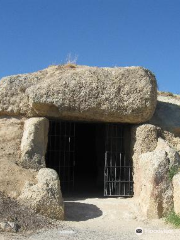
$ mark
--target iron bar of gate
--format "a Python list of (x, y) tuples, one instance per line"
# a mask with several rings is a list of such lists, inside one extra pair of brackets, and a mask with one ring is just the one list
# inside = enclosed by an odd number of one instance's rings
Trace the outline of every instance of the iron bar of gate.
[[(133, 181), (131, 180), (132, 172), (132, 164), (126, 156), (126, 153), (123, 145), (124, 135), (124, 130), (122, 126), (117, 124), (108, 124), (106, 127), (106, 143), (105, 166), (105, 170), (104, 175), (105, 173), (104, 182), (105, 180), (104, 187), (105, 187), (104, 191), (104, 195), (107, 196), (131, 196), (133, 195), (132, 188)], [(116, 163), (118, 162), (119, 164)]]
[(108, 177), (107, 166), (107, 152), (105, 152), (105, 161), (104, 174), (104, 195), (107, 195), (107, 185), (106, 187)]
[[(109, 179), (111, 180), (111, 179), (112, 177), (112, 140), (111, 143), (111, 151), (110, 162), (110, 166), (109, 170), (110, 172)], [(112, 181), (111, 181), (110, 181), (110, 196), (112, 193)], [(112, 135), (113, 130), (114, 129), (111, 129), (110, 134), (110, 140)]]
[(74, 164), (74, 154), (75, 154), (74, 150), (75, 144), (74, 145), (75, 137), (75, 123), (73, 122), (58, 121), (54, 120), (50, 120), (49, 129), (49, 136), (48, 147), (47, 151), (46, 158), (48, 158), (48, 167), (53, 168), (58, 172), (60, 178), (61, 186), (63, 192), (67, 192), (73, 189), (74, 183), (74, 168), (73, 170)]
[[(120, 172), (119, 180), (120, 182), (120, 178), (122, 174), (122, 170), (121, 166), (122, 168), (121, 162), (122, 164), (121, 157), (121, 152), (119, 156), (120, 158), (120, 170), (119, 168)], [(121, 185), (119, 181), (119, 194), (121, 194)]]

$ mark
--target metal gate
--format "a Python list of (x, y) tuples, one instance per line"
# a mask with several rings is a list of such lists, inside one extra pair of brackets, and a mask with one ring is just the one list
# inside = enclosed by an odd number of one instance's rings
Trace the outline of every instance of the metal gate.
[[(125, 135), (125, 131), (126, 127), (124, 125), (116, 124), (108, 123), (110, 124), (104, 124), (105, 134), (105, 138), (102, 139), (105, 145), (105, 153), (104, 176), (104, 196), (133, 196), (132, 162), (128, 156), (127, 153), (128, 146), (126, 148), (125, 145), (129, 145), (129, 143)], [(74, 189), (74, 177), (75, 155), (75, 122), (62, 121), (50, 120), (48, 143), (46, 158), (46, 163), (47, 167), (55, 169), (58, 173), (60, 178), (61, 183), (61, 187), (63, 194), (70, 192)]]
[(75, 153), (75, 123), (73, 122), (61, 121), (50, 120), (49, 123), (49, 134), (47, 152), (46, 159), (47, 167), (55, 169), (58, 173), (60, 178), (61, 186), (62, 191), (66, 193), (72, 190), (73, 190), (74, 184), (74, 175)]
[(105, 133), (106, 131), (105, 138), (106, 138), (105, 143), (105, 155), (104, 178), (104, 196), (132, 196), (133, 194), (133, 189), (132, 168), (132, 164), (131, 160), (127, 157), (127, 155), (125, 151), (124, 126), (119, 124), (107, 124), (106, 126)]

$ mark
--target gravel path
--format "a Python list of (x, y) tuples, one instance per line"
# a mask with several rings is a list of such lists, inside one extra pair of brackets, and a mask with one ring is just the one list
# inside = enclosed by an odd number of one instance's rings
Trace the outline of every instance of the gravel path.
[[(77, 199), (70, 198), (65, 200), (66, 221), (62, 222), (55, 228), (47, 230), (42, 230), (38, 232), (30, 233), (25, 235), (13, 234), (5, 234), (0, 236), (0, 240), (20, 240), (24, 239), (31, 240), (66, 240), (102, 240), (134, 240), (138, 239), (145, 240), (175, 240), (180, 239), (180, 230), (174, 230), (170, 225), (165, 224), (163, 220), (146, 220), (141, 217), (134, 205), (133, 199), (113, 198), (99, 198)], [(136, 235), (135, 230), (138, 226), (143, 229), (143, 235)]]

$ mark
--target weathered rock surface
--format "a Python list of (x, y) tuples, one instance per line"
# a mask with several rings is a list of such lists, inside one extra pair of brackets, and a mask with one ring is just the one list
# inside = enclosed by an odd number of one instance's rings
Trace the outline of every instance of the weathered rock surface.
[(180, 156), (176, 150), (169, 146), (168, 142), (158, 136), (161, 130), (150, 124), (146, 124), (132, 128), (133, 137), (135, 141), (133, 147), (134, 156), (133, 154), (134, 176), (134, 195), (141, 209), (143, 215), (148, 218), (157, 218), (161, 217), (173, 209), (173, 193), (172, 182), (169, 175), (170, 169), (174, 166), (180, 165)]
[[(28, 207), (43, 215), (59, 219), (63, 219), (64, 213), (59, 180), (57, 173), (53, 170), (43, 168), (37, 173), (38, 168), (43, 167), (45, 164), (44, 158), (47, 141), (48, 125), (48, 120), (44, 118), (34, 118), (26, 120), (25, 118), (17, 117), (2, 117), (0, 120), (0, 196), (2, 192), (3, 195), (9, 197), (13, 200), (21, 199), (22, 206)], [(7, 222), (3, 225), (2, 223), (1, 229), (5, 231), (15, 231), (16, 226)], [(25, 169), (22, 165), (26, 167), (36, 168), (36, 171), (32, 169)], [(1, 201), (1, 197), (0, 200), (0, 212), (3, 212)], [(23, 134), (23, 129), (25, 130)], [(23, 136), (23, 140), (21, 140)]]
[(21, 140), (23, 133), (24, 123), (24, 119), (19, 117), (0, 117), (0, 159), (8, 161), (17, 162), (20, 157), (20, 148)]
[(134, 196), (141, 210), (143, 216), (147, 218), (157, 218), (161, 217), (169, 212), (173, 209), (173, 190), (171, 176), (170, 172), (175, 168), (180, 165), (180, 160), (179, 149), (180, 138), (174, 135), (173, 133), (166, 131), (159, 126), (157, 126), (150, 124), (143, 124), (141, 125), (133, 126), (131, 133), (132, 151), (134, 172), (133, 176), (134, 184)]
[(23, 168), (12, 162), (3, 160), (0, 160), (0, 191), (6, 195), (12, 198), (17, 198), (20, 194), (22, 189), (23, 189), (25, 181), (35, 182), (35, 178), (36, 174), (34, 171), (29, 169), (29, 170)]
[(157, 130), (156, 126), (154, 126), (150, 124), (145, 124), (141, 125), (136, 125), (132, 127), (131, 132), (131, 144), (132, 144), (131, 148), (133, 159), (133, 166), (134, 172), (133, 176), (134, 186), (134, 196), (138, 198), (141, 192), (141, 183), (139, 179), (139, 170), (140, 172), (139, 163), (139, 157), (141, 154), (149, 152), (154, 151), (157, 146), (158, 136)]
[(168, 141), (169, 146), (173, 148), (173, 149), (177, 149), (176, 150), (180, 155), (180, 137), (175, 134), (168, 131), (166, 131), (162, 129), (161, 129), (160, 133), (160, 137), (166, 140), (167, 143)]
[(144, 124), (142, 125), (136, 125), (131, 128), (131, 139), (133, 154), (139, 156), (140, 154), (153, 151), (156, 148), (158, 139), (158, 134), (157, 127), (151, 124)]
[(167, 154), (167, 156), (169, 160), (169, 168), (173, 167), (174, 166), (180, 166), (180, 156), (175, 148), (170, 147), (169, 143), (165, 140), (161, 138), (158, 138), (158, 141), (156, 149), (157, 150), (161, 151), (161, 150), (166, 152)]
[(20, 227), (16, 222), (11, 222), (7, 221), (5, 222), (1, 222), (0, 225), (0, 230), (7, 232), (16, 232), (14, 233), (18, 232), (18, 231)]
[(58, 117), (66, 119), (106, 121), (113, 122), (139, 123), (144, 122), (150, 119), (155, 111), (157, 94), (156, 83), (155, 77), (150, 71), (140, 67), (110, 68), (103, 68), (80, 66), (73, 68), (66, 66), (53, 66), (44, 70), (33, 73), (13, 76), (3, 78), (0, 82), (0, 115), (22, 115), (30, 117), (35, 116)]
[(176, 174), (173, 178), (173, 192), (174, 206), (174, 210), (176, 214), (180, 215), (180, 173)]
[(28, 170), (23, 168), (17, 164), (20, 158), (20, 150), (21, 140), (23, 133), (24, 119), (20, 118), (10, 117), (0, 118), (0, 192), (3, 192), (4, 194), (13, 198), (17, 198), (21, 192), (21, 191), (24, 186), (24, 181), (29, 181), (34, 182), (36, 173), (32, 170)]
[(163, 92), (159, 92), (158, 94), (158, 98), (156, 110), (154, 115), (150, 122), (151, 123), (162, 128), (163, 129), (171, 133), (176, 135), (176, 136), (180, 137), (180, 96), (170, 93)]
[(60, 188), (60, 183), (58, 175), (55, 170), (47, 168), (43, 168), (41, 169), (40, 169), (37, 175), (37, 184), (32, 184), (29, 182), (26, 183), (21, 195), (19, 197), (20, 202), (28, 206), (36, 212), (54, 219), (60, 219), (60, 220), (64, 219), (64, 208), (63, 201)]
[(171, 182), (168, 178), (169, 166), (169, 160), (165, 151), (161, 151), (155, 150), (155, 151), (142, 154), (139, 158), (139, 180), (141, 185), (141, 189), (140, 194), (138, 199), (143, 215), (149, 218), (157, 218), (161, 217), (171, 209), (173, 205), (172, 192), (172, 186)]
[(48, 133), (49, 121), (45, 118), (40, 118), (36, 117), (38, 118), (31, 118), (25, 121), (24, 130), (22, 139), (21, 144), (21, 159), (20, 163), (23, 167), (28, 168), (32, 168), (37, 170), (43, 167), (45, 167), (45, 158), (46, 150), (48, 139)]

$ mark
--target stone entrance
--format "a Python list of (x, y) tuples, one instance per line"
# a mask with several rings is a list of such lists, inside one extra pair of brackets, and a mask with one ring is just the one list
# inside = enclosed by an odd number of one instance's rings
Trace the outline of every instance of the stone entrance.
[(48, 144), (46, 156), (46, 165), (48, 168), (52, 168), (58, 172), (61, 184), (61, 189), (63, 194), (88, 195), (103, 196), (133, 196), (132, 163), (130, 153), (130, 141), (129, 126), (120, 124), (114, 124), (78, 122), (54, 120), (50, 120), (48, 139)]
[[(64, 215), (64, 208), (60, 185), (63, 191), (63, 185), (68, 178), (69, 186), (74, 185), (74, 190), (81, 192), (100, 189), (100, 194), (108, 196), (118, 196), (133, 195), (144, 216), (148, 218), (159, 218), (170, 212), (174, 208), (175, 212), (179, 215), (179, 182), (180, 176), (179, 172), (180, 160), (180, 126), (179, 122), (180, 110), (180, 97), (171, 94), (157, 92), (157, 85), (155, 77), (150, 71), (141, 67), (109, 68), (102, 68), (83, 66), (70, 67), (61, 65), (51, 67), (35, 73), (6, 77), (0, 81), (0, 168), (0, 191), (24, 204), (41, 214), (54, 218), (63, 219)], [(70, 132), (51, 137), (56, 140), (48, 139), (49, 119), (56, 119), (67, 121), (61, 130)], [(123, 133), (123, 141), (120, 134), (116, 135), (114, 131), (116, 127), (120, 129), (125, 123), (132, 127)], [(132, 166), (124, 162), (128, 159), (133, 161), (133, 173), (134, 189), (132, 192), (132, 175), (127, 173), (132, 172)], [(55, 147), (52, 157), (46, 145), (53, 143)], [(68, 162), (68, 167), (59, 165), (58, 159), (62, 159), (63, 164)], [(67, 127), (71, 122), (75, 126), (75, 130), (72, 134), (71, 127)], [(108, 135), (106, 126), (110, 126), (110, 138)], [(91, 122), (91, 124), (83, 123), (79, 121)], [(57, 149), (58, 144), (63, 151)], [(94, 122), (101, 122), (101, 124), (94, 124)]]

